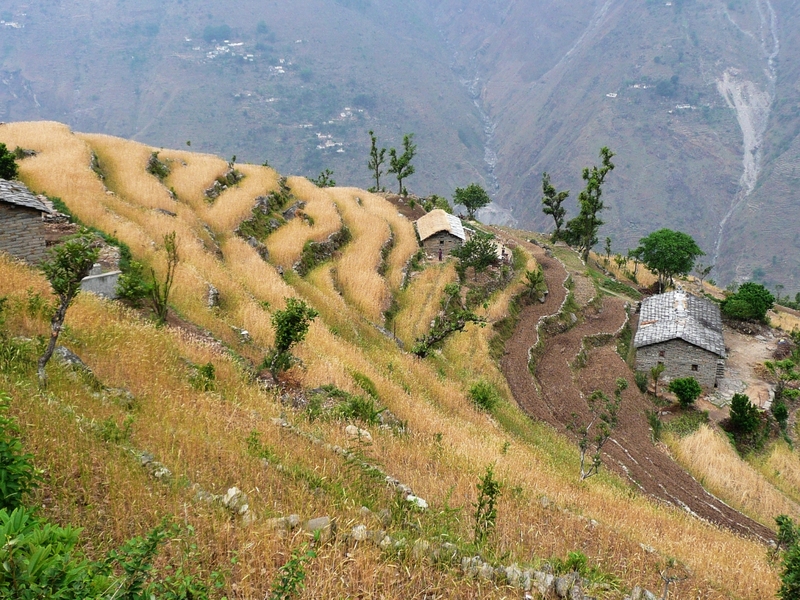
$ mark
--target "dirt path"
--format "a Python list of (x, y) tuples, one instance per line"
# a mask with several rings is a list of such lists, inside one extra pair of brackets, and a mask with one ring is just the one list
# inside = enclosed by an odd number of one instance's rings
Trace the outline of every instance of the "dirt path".
[[(566, 276), (563, 266), (556, 260), (547, 256), (541, 248), (529, 246), (542, 266), (550, 292), (546, 302), (523, 310), (518, 328), (506, 345), (506, 352), (501, 365), (516, 401), (531, 417), (545, 421), (564, 432), (574, 413), (588, 422), (589, 411), (585, 399), (593, 390), (600, 389), (612, 395), (617, 376), (625, 376), (632, 385), (630, 370), (610, 344), (588, 351), (585, 368), (575, 369), (571, 366), (581, 349), (584, 337), (602, 333), (615, 333), (625, 322), (624, 299), (606, 296), (598, 310), (587, 307), (584, 311), (584, 319), (566, 332), (549, 336), (546, 340), (544, 351), (537, 361), (535, 379), (528, 371), (528, 350), (538, 342), (537, 325), (541, 317), (558, 313), (566, 293), (562, 284)], [(652, 443), (645, 412), (652, 404), (630, 384), (623, 396), (619, 425), (606, 447), (605, 464), (618, 472), (642, 492), (657, 499), (682, 508), (698, 517), (746, 535), (772, 540), (774, 535), (770, 530), (729, 507), (709, 493), (665, 453)]]

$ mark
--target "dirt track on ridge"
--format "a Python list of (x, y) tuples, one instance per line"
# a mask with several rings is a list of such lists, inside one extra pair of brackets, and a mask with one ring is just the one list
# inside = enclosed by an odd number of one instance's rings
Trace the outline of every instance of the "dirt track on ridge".
[(623, 394), (618, 427), (604, 449), (604, 463), (627, 479), (642, 492), (656, 499), (679, 507), (701, 518), (745, 535), (767, 540), (775, 538), (772, 531), (733, 509), (704, 490), (701, 485), (668, 456), (651, 442), (645, 411), (653, 406), (633, 384), (629, 369), (610, 344), (588, 351), (586, 366), (577, 371), (575, 377), (570, 366), (580, 351), (583, 339), (594, 334), (615, 333), (625, 322), (624, 300), (612, 297), (605, 297), (599, 311), (587, 306), (584, 310), (584, 319), (568, 331), (546, 337), (544, 350), (537, 362), (535, 378), (528, 371), (529, 349), (537, 343), (539, 318), (557, 313), (566, 295), (563, 283), (568, 273), (559, 261), (546, 255), (541, 247), (526, 244), (541, 266), (550, 292), (545, 302), (532, 305), (523, 309), (518, 327), (507, 343), (501, 365), (515, 399), (522, 409), (533, 418), (545, 421), (564, 433), (574, 412), (588, 422), (589, 410), (584, 398), (597, 389), (613, 394), (617, 376), (625, 376), (631, 384)]

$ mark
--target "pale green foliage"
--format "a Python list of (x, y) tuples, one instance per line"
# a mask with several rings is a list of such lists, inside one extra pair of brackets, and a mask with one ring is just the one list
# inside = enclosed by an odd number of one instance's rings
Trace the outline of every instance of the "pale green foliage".
[(174, 279), (175, 273), (179, 260), (176, 234), (174, 231), (164, 235), (163, 242), (167, 263), (167, 271), (163, 282), (160, 282), (156, 276), (155, 271), (151, 268), (152, 283), (150, 288), (151, 302), (159, 324), (165, 324), (168, 311), (168, 302)]
[(82, 279), (88, 275), (98, 256), (98, 251), (94, 244), (94, 238), (88, 232), (84, 231), (69, 238), (59, 245), (50, 250), (49, 258), (41, 264), (41, 269), (47, 278), (59, 300), (59, 305), (51, 320), (51, 333), (49, 342), (43, 355), (38, 360), (38, 374), (40, 385), (45, 387), (46, 383), (45, 367), (52, 355), (66, 315), (67, 310), (79, 292)]
[[(588, 423), (581, 423), (578, 415), (573, 412), (571, 424), (567, 428), (578, 436), (578, 444), (580, 452), (580, 476), (582, 481), (598, 474), (602, 463), (601, 452), (603, 447), (618, 424), (618, 414), (622, 399), (621, 394), (628, 386), (627, 380), (623, 378), (617, 378), (613, 399), (600, 390), (594, 390), (587, 401), (591, 417)], [(587, 466), (587, 456), (591, 463)]]
[(391, 148), (389, 152), (390, 156), (388, 173), (395, 174), (399, 185), (399, 189), (398, 193), (404, 195), (407, 193), (403, 185), (403, 181), (415, 172), (415, 168), (411, 163), (416, 153), (417, 146), (412, 143), (414, 134), (405, 134), (403, 141), (403, 153), (398, 156), (396, 148)]
[(586, 187), (580, 194), (578, 199), (580, 210), (579, 214), (567, 223), (564, 238), (570, 245), (577, 248), (586, 262), (591, 249), (598, 241), (597, 234), (600, 226), (604, 223), (598, 215), (605, 208), (602, 199), (602, 186), (608, 173), (616, 167), (610, 160), (614, 155), (607, 146), (600, 149), (601, 167), (594, 166), (583, 170), (582, 177), (586, 183)]
[(477, 501), (474, 505), (476, 510), (475, 515), (474, 543), (478, 546), (482, 546), (495, 528), (497, 516), (497, 501), (500, 495), (502, 487), (500, 483), (494, 477), (492, 465), (488, 466), (484, 475), (477, 486), (479, 493)]
[(377, 144), (377, 139), (372, 129), (369, 133), (371, 141), (370, 158), (367, 164), (367, 166), (375, 180), (375, 186), (369, 189), (369, 191), (377, 192), (382, 190), (380, 186), (380, 178), (383, 173), (381, 167), (385, 162), (386, 149), (382, 148), (378, 149)]
[(569, 194), (569, 190), (561, 191), (557, 191), (550, 181), (550, 177), (548, 173), (544, 172), (542, 178), (542, 183), (543, 197), (541, 201), (543, 206), (542, 210), (544, 214), (552, 216), (555, 224), (555, 229), (552, 235), (552, 240), (556, 241), (561, 238), (566, 209), (562, 206)]

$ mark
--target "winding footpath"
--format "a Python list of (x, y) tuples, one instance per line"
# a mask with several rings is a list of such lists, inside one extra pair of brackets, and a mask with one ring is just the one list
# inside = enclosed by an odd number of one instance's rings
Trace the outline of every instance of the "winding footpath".
[[(626, 312), (623, 299), (606, 296), (597, 310), (588, 305), (583, 308), (584, 319), (567, 331), (546, 337), (543, 350), (537, 360), (534, 377), (528, 370), (529, 350), (538, 343), (538, 327), (542, 318), (559, 313), (567, 293), (564, 284), (567, 274), (563, 265), (538, 246), (524, 244), (541, 266), (550, 292), (545, 302), (523, 308), (517, 328), (507, 343), (501, 366), (517, 403), (532, 418), (546, 422), (565, 433), (574, 413), (587, 423), (589, 411), (585, 398), (598, 389), (612, 395), (617, 377), (630, 371), (611, 343), (587, 350), (585, 367), (579, 368), (573, 365), (586, 337), (601, 334), (614, 334), (625, 324)], [(604, 449), (604, 463), (628, 480), (641, 492), (657, 500), (680, 508), (695, 516), (747, 536), (767, 540), (775, 539), (772, 531), (732, 508), (708, 492), (664, 451), (652, 443), (645, 411), (652, 408), (652, 404), (632, 383), (632, 377), (627, 377), (630, 384), (623, 394), (618, 426)]]

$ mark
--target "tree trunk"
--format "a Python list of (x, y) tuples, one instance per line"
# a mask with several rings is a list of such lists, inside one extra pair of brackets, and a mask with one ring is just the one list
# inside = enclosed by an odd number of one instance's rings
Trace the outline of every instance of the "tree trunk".
[(37, 365), (37, 373), (40, 387), (44, 389), (47, 385), (47, 380), (45, 368), (53, 353), (64, 322), (67, 309), (70, 303), (70, 299), (61, 298), (61, 302), (56, 312), (51, 321), (51, 335), (46, 349), (44, 353), (39, 359)]

